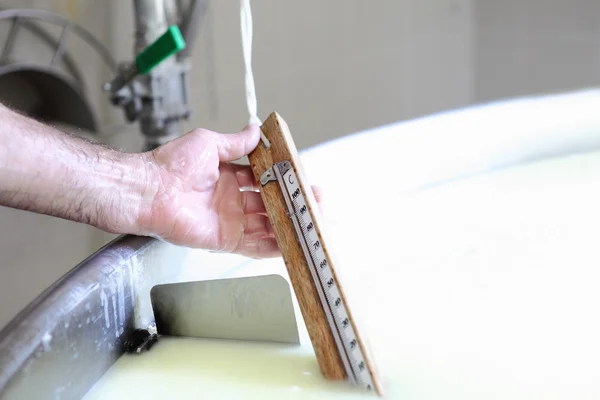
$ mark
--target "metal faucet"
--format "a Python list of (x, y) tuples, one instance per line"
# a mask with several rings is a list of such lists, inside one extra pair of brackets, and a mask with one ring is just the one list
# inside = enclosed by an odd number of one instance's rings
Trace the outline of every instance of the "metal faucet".
[(181, 0), (134, 0), (135, 26), (134, 62), (123, 63), (119, 65), (119, 72), (113, 81), (104, 85), (104, 90), (108, 92), (113, 105), (123, 108), (126, 120), (130, 122), (139, 121), (141, 134), (145, 137), (145, 150), (153, 149), (181, 135), (181, 122), (188, 119), (192, 115), (189, 103), (189, 91), (190, 50), (205, 9), (205, 2), (201, 0), (191, 0), (186, 8)]

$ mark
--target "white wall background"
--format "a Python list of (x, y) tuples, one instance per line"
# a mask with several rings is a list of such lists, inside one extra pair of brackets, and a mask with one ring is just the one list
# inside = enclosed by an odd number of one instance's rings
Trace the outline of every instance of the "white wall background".
[[(593, 0), (405, 0), (389, 1), (333, 0), (326, 1), (256, 0), (252, 2), (255, 21), (254, 66), (260, 116), (264, 118), (270, 111), (278, 111), (289, 123), (298, 146), (305, 148), (330, 139), (380, 125), (489, 100), (597, 85), (600, 80), (600, 2)], [(0, 327), (39, 292), (108, 240), (110, 236), (81, 225), (27, 213), (0, 208)], [(238, 0), (212, 0), (194, 49), (192, 83), (193, 119), (185, 128), (202, 127), (227, 132), (238, 130), (246, 124), (239, 26)], [(130, 60), (133, 46), (132, 1), (122, 0), (0, 0), (0, 7), (37, 7), (61, 13), (83, 25), (111, 48), (119, 60)], [(121, 113), (111, 108), (99, 89), (102, 82), (110, 77), (98, 58), (88, 54), (81, 44), (73, 43), (72, 51), (88, 81), (88, 93), (104, 122), (120, 121)], [(130, 133), (112, 140), (110, 144), (135, 152), (142, 143), (133, 126)], [(35, 53), (25, 40), (21, 52)]]

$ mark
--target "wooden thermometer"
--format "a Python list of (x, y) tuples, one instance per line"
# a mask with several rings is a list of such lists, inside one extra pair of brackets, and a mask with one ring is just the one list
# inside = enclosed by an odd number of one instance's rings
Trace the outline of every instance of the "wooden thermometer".
[(249, 156), (250, 162), (256, 181), (260, 183), (260, 192), (291, 280), (321, 371), (326, 378), (332, 380), (348, 380), (354, 384), (381, 394), (381, 386), (374, 365), (360, 336), (323, 237), (318, 217), (316, 200), (306, 180), (293, 139), (286, 123), (278, 114), (272, 113), (264, 122), (260, 129), (268, 141), (263, 140)]

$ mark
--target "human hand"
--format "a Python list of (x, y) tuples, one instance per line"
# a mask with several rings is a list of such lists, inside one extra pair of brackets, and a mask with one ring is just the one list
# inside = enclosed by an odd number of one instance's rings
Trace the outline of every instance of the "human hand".
[[(174, 244), (223, 252), (236, 253), (255, 258), (272, 257), (280, 254), (278, 246), (250, 167), (228, 163), (249, 154), (257, 145), (260, 139), (260, 129), (256, 126), (251, 126), (236, 134), (221, 134), (207, 130), (197, 129), (154, 150), (145, 154), (150, 180), (148, 186), (152, 195), (140, 214), (140, 225), (144, 234), (161, 238)], [(318, 200), (320, 191), (313, 190)]]
[[(172, 141), (151, 152), (139, 153), (125, 153), (66, 133), (22, 115), (0, 104), (0, 205), (57, 217), (90, 225), (110, 233), (159, 237), (174, 244), (223, 252), (230, 252), (258, 258), (279, 255), (278, 246), (250, 168), (228, 163), (249, 154), (258, 144), (261, 133), (256, 125), (236, 134), (224, 134), (198, 129)], [(320, 192), (313, 190), (318, 202)]]

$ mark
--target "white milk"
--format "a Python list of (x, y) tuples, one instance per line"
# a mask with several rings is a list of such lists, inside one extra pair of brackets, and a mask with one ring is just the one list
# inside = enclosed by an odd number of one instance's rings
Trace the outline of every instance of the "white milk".
[[(600, 399), (600, 183), (600, 152), (534, 163), (401, 196), (393, 184), (382, 185), (373, 174), (375, 193), (358, 189), (350, 202), (331, 209), (333, 220), (329, 230), (337, 246), (338, 265), (354, 302), (354, 311), (360, 312), (385, 385), (386, 399)], [(327, 382), (321, 377), (311, 347), (306, 341), (303, 347), (202, 340), (163, 338), (151, 351), (140, 356), (124, 355), (98, 384), (86, 399), (295, 399), (360, 399), (362, 393), (345, 385)], [(280, 260), (252, 262), (236, 275), (253, 274), (269, 263), (280, 265)], [(366, 204), (369, 213), (351, 222), (342, 216)]]
[(324, 393), (328, 398), (351, 399), (373, 398), (359, 392), (347, 384), (326, 382), (320, 375), (311, 346), (292, 346), (288, 345), (184, 338), (163, 338), (151, 351), (140, 356), (132, 355), (123, 356), (88, 395), (85, 400), (138, 398), (149, 399), (219, 399), (310, 398), (323, 398)]

